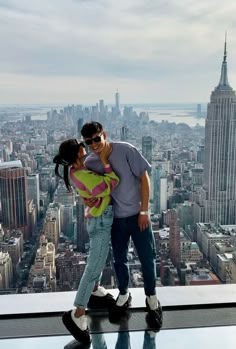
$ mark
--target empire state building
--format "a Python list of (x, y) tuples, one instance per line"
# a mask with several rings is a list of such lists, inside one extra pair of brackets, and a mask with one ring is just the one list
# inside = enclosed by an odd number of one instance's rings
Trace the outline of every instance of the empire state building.
[(236, 97), (235, 92), (229, 84), (227, 74), (227, 63), (226, 40), (224, 47), (224, 55), (222, 64), (220, 80), (218, 85), (211, 94), (210, 101), (208, 105), (205, 129), (205, 154), (204, 173), (203, 186), (200, 195), (200, 205), (202, 208), (202, 221), (207, 222), (212, 222), (218, 224), (236, 224)]

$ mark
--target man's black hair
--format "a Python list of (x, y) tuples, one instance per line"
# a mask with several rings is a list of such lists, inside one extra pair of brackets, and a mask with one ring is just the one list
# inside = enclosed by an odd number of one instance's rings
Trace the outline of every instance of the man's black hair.
[(90, 138), (95, 134), (103, 131), (103, 127), (101, 123), (94, 121), (90, 121), (92, 122), (85, 123), (82, 128), (81, 131), (81, 135), (85, 138)]

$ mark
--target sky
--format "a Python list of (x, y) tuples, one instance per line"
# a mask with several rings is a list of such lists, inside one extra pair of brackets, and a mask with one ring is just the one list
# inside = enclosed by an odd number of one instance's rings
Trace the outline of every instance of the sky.
[(70, 103), (81, 104), (94, 104), (100, 99), (104, 99), (106, 104), (114, 103), (114, 93), (119, 90), (121, 104), (130, 103), (204, 103), (209, 101), (211, 92), (219, 82), (224, 45), (225, 34), (227, 30), (227, 48), (228, 76), (230, 85), (236, 90), (236, 0), (230, 0), (76, 0), (0, 0), (0, 104), (66, 104)]

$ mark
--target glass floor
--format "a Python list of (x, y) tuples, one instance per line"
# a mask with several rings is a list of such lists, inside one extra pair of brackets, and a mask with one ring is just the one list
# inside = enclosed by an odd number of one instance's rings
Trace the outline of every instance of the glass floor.
[(158, 333), (144, 331), (130, 332), (126, 332), (99, 334), (92, 334), (92, 342), (90, 346), (78, 346), (71, 336), (56, 336), (10, 339), (0, 339), (0, 349), (10, 349), (14, 348), (21, 349), (49, 349), (74, 349), (81, 348), (100, 349), (184, 349), (186, 348), (197, 349), (201, 348), (206, 349), (231, 349), (235, 347), (236, 339), (236, 326), (219, 326), (215, 327), (207, 327), (183, 329), (163, 330)]

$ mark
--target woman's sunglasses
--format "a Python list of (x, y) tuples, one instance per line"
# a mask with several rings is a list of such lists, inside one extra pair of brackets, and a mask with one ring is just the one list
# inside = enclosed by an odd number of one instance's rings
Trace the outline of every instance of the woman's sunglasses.
[(86, 144), (86, 145), (90, 145), (94, 142), (97, 143), (101, 142), (101, 136), (102, 134), (99, 135), (93, 138), (87, 139), (84, 141)]

